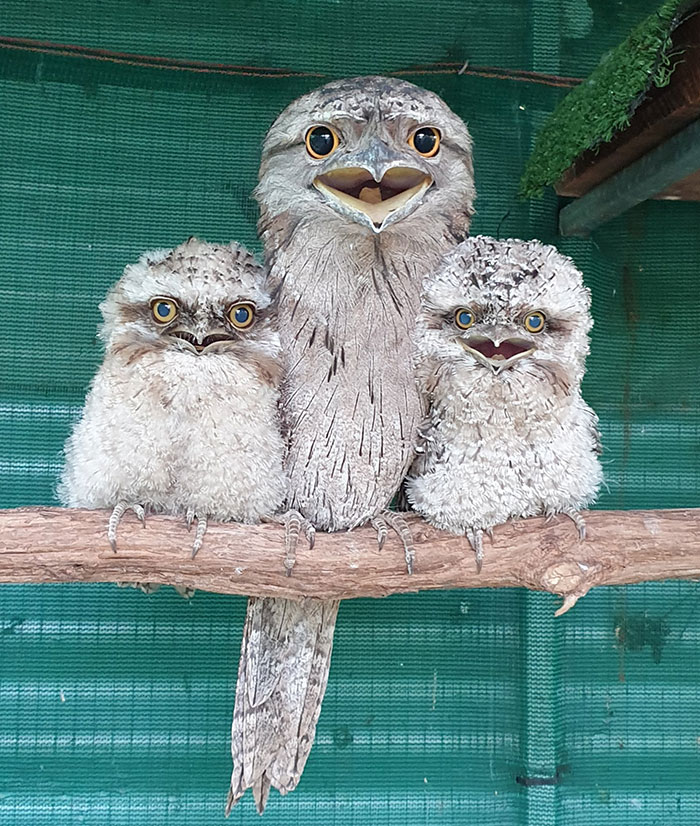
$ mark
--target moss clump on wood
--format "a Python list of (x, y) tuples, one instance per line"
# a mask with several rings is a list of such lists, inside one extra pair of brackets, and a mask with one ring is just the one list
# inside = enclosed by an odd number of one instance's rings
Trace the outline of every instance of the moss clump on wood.
[(671, 35), (680, 17), (682, 8), (687, 8), (688, 0), (667, 0), (655, 13), (640, 23), (624, 41), (604, 57), (600, 64), (586, 80), (574, 89), (560, 102), (539, 134), (520, 183), (520, 195), (525, 198), (541, 195), (544, 187), (555, 184), (566, 170), (581, 153), (611, 139), (614, 134), (627, 126), (634, 111), (649, 88), (668, 84), (674, 67), (671, 51)]

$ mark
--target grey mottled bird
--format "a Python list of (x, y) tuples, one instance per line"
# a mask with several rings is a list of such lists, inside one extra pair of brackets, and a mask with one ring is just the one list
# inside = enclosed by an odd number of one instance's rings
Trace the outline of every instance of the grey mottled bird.
[(255, 522), (276, 512), (285, 499), (286, 487), (283, 466), (284, 445), (278, 419), (280, 360), (279, 340), (262, 269), (250, 254), (237, 244), (215, 245), (192, 239), (178, 247), (144, 254), (136, 264), (127, 267), (100, 307), (105, 321), (100, 333), (107, 352), (88, 393), (83, 413), (66, 445), (66, 463), (59, 489), (60, 501), (69, 507), (113, 508), (107, 536), (116, 551), (118, 520), (130, 508), (143, 520), (147, 511), (176, 515), (198, 521), (192, 552), (194, 556), (202, 542), (208, 519)]
[(415, 510), (436, 526), (469, 537), (481, 564), (483, 533), (512, 518), (563, 513), (572, 518), (584, 536), (584, 522), (578, 511), (594, 501), (602, 480), (596, 415), (581, 397), (581, 385), (589, 346), (588, 333), (592, 325), (589, 292), (573, 262), (553, 248), (536, 241), (498, 240), (480, 236), (466, 240), (451, 252), (436, 273), (426, 278), (424, 300), (416, 331), (417, 373), (430, 408), (422, 450), (406, 483), (407, 498)]
[[(390, 526), (401, 532), (410, 566), (412, 550), (403, 526), (387, 510), (413, 458), (421, 407), (411, 359), (411, 335), (419, 305), (422, 277), (468, 230), (474, 194), (470, 132), (438, 96), (401, 80), (369, 77), (333, 82), (293, 102), (275, 121), (265, 141), (256, 196), (261, 208), (260, 228), (276, 300), (286, 369), (280, 398), (288, 448), (290, 524), (329, 531), (347, 530), (372, 521), (382, 542)], [(252, 786), (259, 811), (263, 810), (271, 784), (284, 794), (297, 786), (311, 746), (327, 680), (338, 602), (252, 599), (246, 619), (232, 731), (233, 771), (228, 809)]]

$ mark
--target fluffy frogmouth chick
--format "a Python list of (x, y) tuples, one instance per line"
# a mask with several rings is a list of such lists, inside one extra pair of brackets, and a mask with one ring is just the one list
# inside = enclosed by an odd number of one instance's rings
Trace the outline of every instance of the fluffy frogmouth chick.
[(279, 341), (269, 295), (263, 285), (264, 273), (251, 254), (236, 244), (218, 245), (192, 239), (174, 249), (146, 253), (124, 273), (100, 307), (104, 320), (101, 335), (106, 353), (88, 393), (83, 413), (65, 447), (66, 461), (59, 489), (60, 501), (69, 507), (112, 508), (107, 534), (114, 551), (117, 547), (117, 526), (124, 512), (131, 508), (143, 522), (146, 511), (184, 516), (188, 522), (197, 521), (192, 556), (200, 549), (208, 520), (255, 522), (276, 512), (284, 499), (283, 442), (278, 421)]
[(416, 511), (437, 527), (468, 536), (481, 565), (483, 532), (512, 518), (563, 513), (573, 518), (583, 538), (585, 527), (578, 510), (593, 503), (602, 480), (597, 417), (580, 395), (591, 322), (589, 293), (575, 264), (554, 248), (537, 242), (474, 237), (457, 246), (424, 284), (424, 296), (416, 331), (416, 362), (420, 386), (430, 408), (421, 452), (406, 482), (407, 498)]

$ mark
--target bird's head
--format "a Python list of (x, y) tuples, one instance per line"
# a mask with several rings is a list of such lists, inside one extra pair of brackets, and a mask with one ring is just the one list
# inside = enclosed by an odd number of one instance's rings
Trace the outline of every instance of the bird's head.
[(279, 116), (268, 133), (263, 149), (259, 183), (254, 193), (262, 209), (262, 233), (278, 216), (287, 216), (293, 224), (302, 221), (327, 223), (334, 218), (363, 228), (369, 234), (379, 234), (392, 227), (414, 225), (443, 216), (455, 236), (465, 236), (473, 210), (474, 190), (470, 133), (462, 120), (435, 94), (402, 80), (380, 77), (361, 77), (332, 82), (294, 101)]
[(524, 401), (567, 395), (580, 384), (588, 348), (588, 332), (591, 326), (589, 290), (583, 285), (581, 274), (570, 259), (560, 254), (555, 248), (536, 241), (498, 240), (478, 235), (458, 245), (445, 259), (439, 271), (425, 280), (424, 298), (417, 330), (417, 353), (424, 366), (423, 372), (447, 370), (457, 384), (472, 392), (479, 389), (499, 395), (516, 395)]
[(109, 351), (125, 353), (135, 358), (151, 351), (173, 350), (192, 358), (227, 353), (246, 361), (258, 359), (264, 362), (278, 359), (279, 345), (275, 324), (269, 310), (270, 298), (263, 287), (264, 271), (248, 251), (236, 244), (217, 245), (191, 238), (179, 247), (144, 254), (137, 263), (126, 267), (123, 275), (100, 306), (105, 322), (101, 333)]

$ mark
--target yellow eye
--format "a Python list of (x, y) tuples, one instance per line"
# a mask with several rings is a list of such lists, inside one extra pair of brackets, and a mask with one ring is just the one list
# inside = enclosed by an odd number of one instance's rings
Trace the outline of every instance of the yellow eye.
[(161, 324), (166, 324), (172, 321), (178, 314), (178, 307), (176, 302), (171, 299), (163, 297), (157, 297), (152, 299), (150, 305), (152, 314), (155, 321)]
[(228, 312), (228, 317), (232, 325), (239, 329), (244, 329), (249, 327), (253, 322), (255, 314), (255, 306), (249, 303), (240, 303), (231, 306)]
[(430, 158), (436, 155), (440, 146), (441, 134), (437, 128), (429, 126), (421, 127), (411, 134), (408, 141), (409, 145), (423, 157)]
[(466, 330), (471, 327), (475, 322), (475, 316), (473, 312), (466, 308), (458, 308), (455, 312), (455, 322), (458, 328)]
[(546, 317), (543, 312), (537, 311), (527, 314), (524, 319), (523, 323), (527, 331), (531, 333), (539, 333), (545, 328)]
[(336, 132), (330, 127), (323, 125), (319, 125), (308, 130), (305, 137), (305, 142), (308, 153), (315, 159), (321, 159), (329, 156), (335, 151), (339, 144), (339, 138)]

